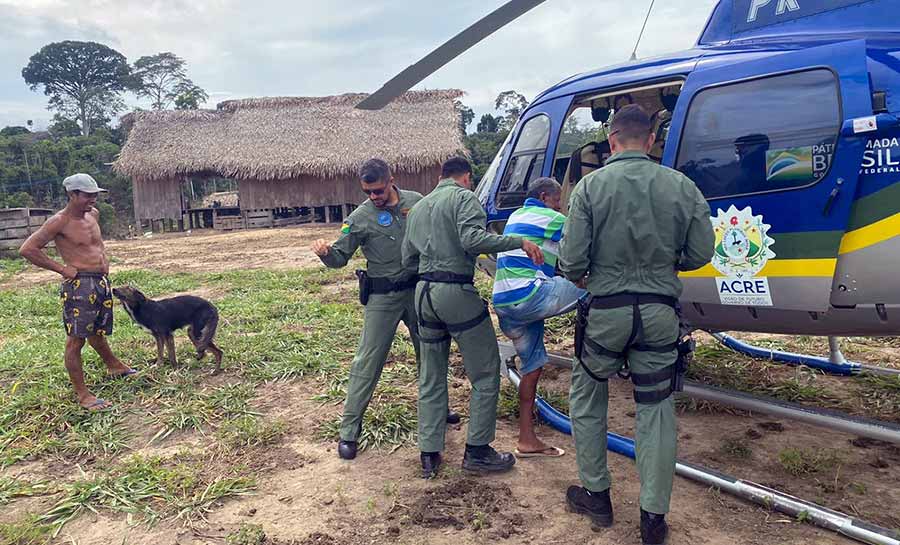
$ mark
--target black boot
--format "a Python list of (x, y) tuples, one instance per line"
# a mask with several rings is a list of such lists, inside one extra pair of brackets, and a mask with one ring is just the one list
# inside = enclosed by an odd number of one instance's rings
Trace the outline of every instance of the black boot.
[(422, 468), (422, 479), (432, 479), (436, 477), (442, 462), (442, 458), (440, 452), (433, 452), (432, 453), (420, 452), (420, 457)]
[(340, 440), (338, 446), (338, 451), (339, 457), (346, 460), (351, 460), (356, 458), (358, 447), (358, 443), (354, 441), (348, 441)]
[(470, 471), (481, 472), (502, 472), (510, 470), (515, 464), (515, 458), (511, 453), (505, 452), (498, 452), (489, 445), (479, 446), (471, 446), (467, 444), (462, 465), (463, 469)]
[(604, 528), (612, 526), (613, 522), (613, 514), (609, 490), (609, 488), (601, 492), (591, 492), (584, 488), (579, 486), (570, 486), (567, 491), (566, 495), (568, 511), (588, 516), (593, 523), (592, 528)]
[(666, 541), (668, 530), (668, 526), (665, 520), (665, 515), (650, 513), (641, 509), (641, 517), (640, 526), (642, 545), (663, 545)]
[(459, 424), (461, 420), (460, 415), (456, 413), (449, 409), (446, 418), (446, 423), (452, 425)]

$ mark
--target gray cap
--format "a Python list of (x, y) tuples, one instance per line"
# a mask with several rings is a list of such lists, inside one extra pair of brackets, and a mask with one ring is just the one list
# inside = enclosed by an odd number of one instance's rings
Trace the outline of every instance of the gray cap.
[(107, 192), (107, 190), (99, 187), (94, 179), (90, 175), (83, 173), (78, 173), (68, 177), (63, 180), (64, 187), (67, 192), (76, 191), (80, 191), (86, 193), (92, 193)]

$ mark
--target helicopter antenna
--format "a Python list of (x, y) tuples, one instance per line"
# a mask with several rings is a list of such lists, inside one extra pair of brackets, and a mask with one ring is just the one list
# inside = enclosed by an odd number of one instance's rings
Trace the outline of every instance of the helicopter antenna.
[(640, 43), (648, 21), (651, 14), (652, 10), (655, 0), (651, 0), (645, 19), (636, 43), (630, 58), (631, 61), (637, 60), (636, 52), (638, 47)]

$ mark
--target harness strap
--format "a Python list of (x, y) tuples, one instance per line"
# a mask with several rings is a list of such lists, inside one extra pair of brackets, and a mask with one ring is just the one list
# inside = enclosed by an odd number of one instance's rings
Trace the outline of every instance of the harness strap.
[(609, 309), (646, 304), (662, 304), (673, 308), (677, 308), (677, 299), (669, 296), (657, 294), (620, 293), (612, 295), (592, 297), (590, 304), (591, 308), (604, 309)]
[(656, 404), (668, 398), (674, 392), (671, 385), (662, 390), (650, 391), (642, 391), (634, 390), (633, 397), (635, 402), (641, 404)]
[(650, 373), (631, 373), (631, 381), (637, 386), (652, 386), (673, 378), (677, 372), (677, 364), (673, 364), (666, 367)]
[(661, 346), (652, 346), (641, 343), (637, 343), (629, 347), (633, 350), (645, 352), (664, 353), (670, 352), (677, 349), (678, 345), (677, 341), (669, 344)]
[[(418, 321), (420, 326), (425, 328), (437, 330), (445, 329), (450, 333), (457, 333), (469, 330), (477, 326), (490, 316), (486, 303), (480, 314), (474, 318), (460, 323), (448, 323), (442, 320), (438, 315), (435, 309), (431, 295), (430, 281), (422, 277), (425, 283), (419, 297), (418, 304), (417, 313), (419, 317)], [(422, 318), (422, 306), (423, 298), (426, 300), (431, 309), (432, 314), (434, 314), (438, 321), (430, 321)], [(431, 342), (442, 342), (447, 339), (442, 338)], [(449, 334), (445, 337), (449, 338)]]
[(437, 338), (425, 338), (420, 336), (418, 340), (422, 343), (431, 344), (438, 344), (451, 341), (451, 337), (449, 333)]
[(470, 275), (463, 275), (455, 273), (443, 271), (432, 271), (434, 272), (422, 273), (419, 278), (424, 281), (429, 282), (459, 284), (474, 284), (474, 276)]

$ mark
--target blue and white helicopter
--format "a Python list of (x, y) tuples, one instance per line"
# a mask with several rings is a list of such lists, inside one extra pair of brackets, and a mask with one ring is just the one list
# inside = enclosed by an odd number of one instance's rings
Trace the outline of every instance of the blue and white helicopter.
[[(584, 175), (600, 166), (609, 152), (604, 125), (619, 105), (637, 102), (653, 115), (658, 140), (652, 158), (691, 177), (709, 200), (716, 237), (715, 258), (703, 269), (682, 275), (684, 318), (696, 328), (837, 336), (900, 334), (900, 137), (900, 3), (895, 0), (719, 0), (694, 48), (656, 58), (639, 60), (574, 76), (540, 93), (525, 110), (476, 190), (488, 213), (489, 228), (500, 231), (509, 215), (522, 204), (529, 182), (541, 176), (555, 176), (568, 192)], [(544, 0), (510, 1), (397, 76), (357, 106), (364, 109), (378, 109), (500, 27), (538, 5)], [(572, 118), (597, 130), (566, 135)]]

